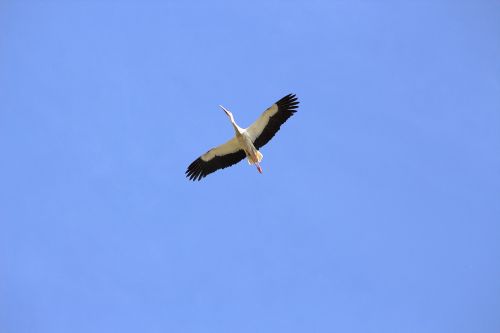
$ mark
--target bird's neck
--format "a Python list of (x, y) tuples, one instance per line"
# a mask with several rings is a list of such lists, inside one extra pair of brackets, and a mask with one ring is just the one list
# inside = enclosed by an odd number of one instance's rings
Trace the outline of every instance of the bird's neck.
[(238, 135), (242, 133), (243, 129), (237, 125), (235, 121), (234, 122), (234, 118), (231, 117), (230, 120), (232, 125), (234, 129), (236, 134)]

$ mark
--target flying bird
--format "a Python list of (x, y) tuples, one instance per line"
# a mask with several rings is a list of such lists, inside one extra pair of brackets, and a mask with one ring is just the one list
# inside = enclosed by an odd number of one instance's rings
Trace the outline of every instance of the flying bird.
[(231, 112), (221, 105), (219, 105), (229, 118), (235, 132), (235, 137), (220, 146), (211, 149), (191, 163), (188, 167), (185, 176), (191, 180), (199, 180), (216, 171), (233, 165), (241, 161), (246, 157), (250, 165), (256, 165), (258, 172), (263, 173), (260, 164), (264, 155), (258, 151), (271, 140), (281, 127), (297, 110), (299, 102), (295, 94), (289, 94), (282, 98), (262, 113), (262, 114), (252, 125), (247, 128), (242, 128), (237, 125)]

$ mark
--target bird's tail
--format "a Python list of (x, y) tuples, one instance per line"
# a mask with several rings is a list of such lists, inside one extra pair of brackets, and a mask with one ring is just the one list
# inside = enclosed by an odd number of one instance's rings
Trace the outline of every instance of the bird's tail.
[(248, 163), (251, 165), (253, 165), (261, 162), (263, 158), (263, 154), (256, 150), (255, 154), (252, 156), (248, 156)]
[(259, 163), (261, 162), (263, 158), (263, 154), (261, 153), (259, 152), (261, 151), (257, 151), (256, 153), (257, 157), (257, 162)]

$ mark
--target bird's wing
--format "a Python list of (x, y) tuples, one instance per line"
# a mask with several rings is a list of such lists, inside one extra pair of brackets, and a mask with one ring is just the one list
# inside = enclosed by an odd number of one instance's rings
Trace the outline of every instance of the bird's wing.
[(186, 170), (186, 176), (191, 180), (199, 180), (216, 171), (216, 170), (225, 168), (233, 165), (245, 158), (246, 154), (241, 148), (235, 136), (234, 138), (223, 144), (210, 150), (191, 163)]
[(287, 119), (291, 117), (297, 110), (299, 102), (295, 94), (289, 94), (281, 99), (266, 110), (247, 130), (255, 147), (258, 149), (268, 143), (273, 136), (277, 133), (281, 126), (281, 125), (285, 123)]

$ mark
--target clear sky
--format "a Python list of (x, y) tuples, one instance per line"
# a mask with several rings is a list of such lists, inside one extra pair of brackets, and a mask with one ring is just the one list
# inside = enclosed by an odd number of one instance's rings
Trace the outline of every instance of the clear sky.
[[(245, 1), (2, 1), (0, 7), (0, 329), (1, 333), (158, 332), (417, 332), (500, 332), (500, 1)], [(244, 162), (194, 183), (184, 177), (186, 166), (206, 150), (228, 140), (234, 133), (218, 103), (230, 108), (240, 126), (247, 126), (267, 107), (288, 93), (297, 93), (301, 108), (262, 151), (264, 175)]]

